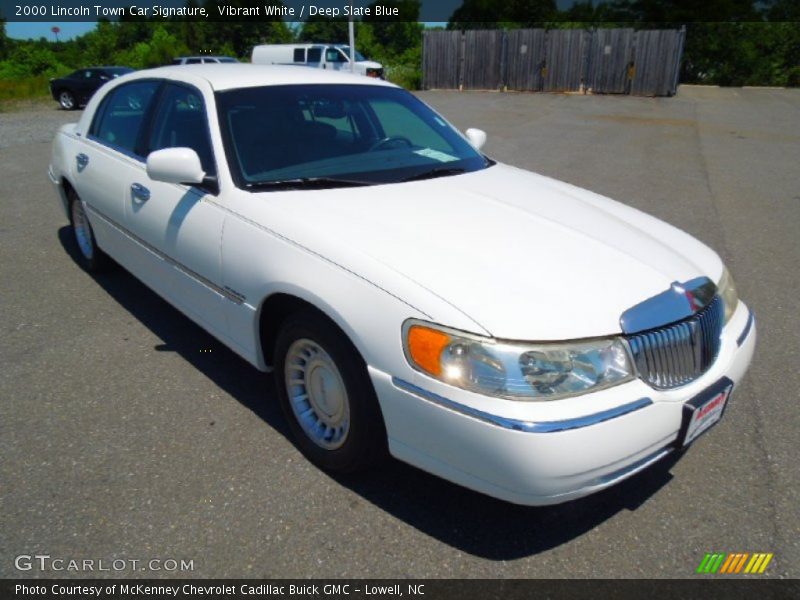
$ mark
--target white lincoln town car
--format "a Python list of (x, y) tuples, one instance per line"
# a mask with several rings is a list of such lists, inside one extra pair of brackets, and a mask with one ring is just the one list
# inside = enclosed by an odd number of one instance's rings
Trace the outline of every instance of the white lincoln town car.
[(63, 126), (54, 140), (49, 175), (71, 223), (83, 268), (93, 271), (118, 263), (261, 371), (274, 372), (281, 406), (300, 450), (320, 468), (341, 474), (369, 466), (386, 454), (474, 490), (523, 505), (554, 504), (604, 489), (688, 445), (718, 421), (751, 361), (756, 339), (754, 320), (718, 255), (688, 234), (623, 204), (547, 177), (495, 162), (479, 151), (487, 136), (475, 128), (462, 133), (413, 95), (389, 83), (348, 74), (291, 67), (223, 64), (162, 68), (130, 74), (108, 83), (92, 98), (78, 123)]

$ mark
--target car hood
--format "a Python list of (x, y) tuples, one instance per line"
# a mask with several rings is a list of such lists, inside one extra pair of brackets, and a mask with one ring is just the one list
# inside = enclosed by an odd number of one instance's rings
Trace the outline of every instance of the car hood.
[(356, 64), (359, 65), (363, 66), (365, 68), (370, 68), (377, 69), (382, 68), (381, 64), (377, 62), (369, 60), (366, 60), (362, 61), (356, 61)]
[[(289, 192), (272, 198), (292, 226), (281, 234), (370, 280), (403, 299), (403, 287), (411, 280), (465, 314), (489, 334), (501, 339), (534, 340), (576, 339), (620, 333), (620, 316), (626, 309), (669, 288), (670, 284), (705, 275), (717, 282), (723, 267), (717, 255), (695, 238), (644, 213), (585, 190), (536, 174), (500, 164), (477, 172), (410, 183), (309, 192)], [(376, 282), (375, 271), (361, 272), (360, 263), (381, 264), (384, 272)], [(430, 315), (445, 320), (445, 315)]]

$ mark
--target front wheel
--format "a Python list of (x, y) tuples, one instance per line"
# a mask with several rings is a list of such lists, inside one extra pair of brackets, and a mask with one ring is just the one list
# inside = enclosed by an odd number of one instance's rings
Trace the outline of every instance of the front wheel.
[(336, 473), (347, 473), (361, 470), (373, 464), (386, 454), (386, 434), (377, 398), (367, 372), (366, 366), (358, 353), (341, 331), (325, 317), (314, 311), (304, 311), (288, 318), (280, 330), (276, 343), (275, 378), (282, 409), (299, 448), (312, 462), (325, 470)]
[(65, 110), (72, 110), (76, 109), (78, 105), (75, 95), (71, 91), (67, 90), (62, 90), (59, 94), (59, 103), (61, 107)]

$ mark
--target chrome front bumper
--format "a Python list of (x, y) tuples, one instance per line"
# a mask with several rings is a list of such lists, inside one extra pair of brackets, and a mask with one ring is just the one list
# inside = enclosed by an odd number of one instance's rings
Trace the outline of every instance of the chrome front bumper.
[[(569, 402), (522, 403), (529, 416), (503, 415), (492, 409), (496, 400), (482, 397), (483, 406), (476, 406), (475, 395), (441, 384), (423, 376), (412, 383), (371, 368), (370, 373), (385, 417), (391, 453), (399, 459), (468, 488), (518, 504), (539, 505), (559, 503), (604, 489), (648, 467), (673, 451), (682, 423), (684, 403), (723, 377), (739, 382), (750, 364), (756, 340), (754, 319), (743, 303), (723, 333), (723, 344), (718, 359), (704, 375), (687, 386), (671, 390), (656, 390), (638, 381), (571, 400), (572, 405), (592, 406), (594, 396), (613, 394), (617, 400), (616, 406), (574, 416), (566, 408)], [(559, 403), (565, 408), (563, 418), (556, 417)]]

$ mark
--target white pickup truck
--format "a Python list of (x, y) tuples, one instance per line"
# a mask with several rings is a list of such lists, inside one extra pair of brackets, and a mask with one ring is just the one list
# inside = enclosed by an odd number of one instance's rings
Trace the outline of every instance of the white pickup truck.
[[(255, 46), (252, 53), (252, 64), (292, 65), (333, 70), (342, 70), (351, 71), (349, 46), (341, 44), (310, 44), (268, 44)], [(354, 51), (355, 64), (352, 71), (360, 75), (377, 78), (384, 78), (384, 69), (380, 63), (368, 60), (359, 51)]]

